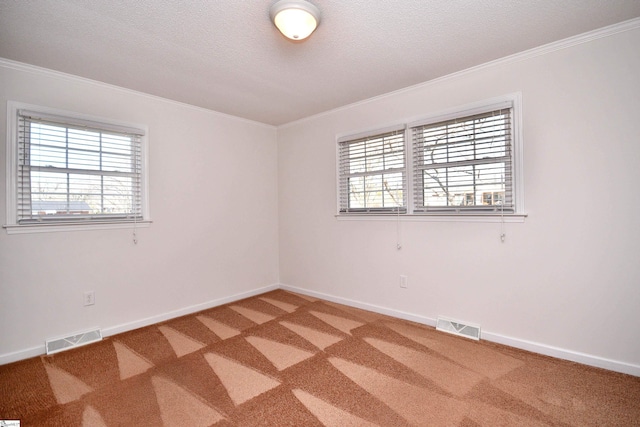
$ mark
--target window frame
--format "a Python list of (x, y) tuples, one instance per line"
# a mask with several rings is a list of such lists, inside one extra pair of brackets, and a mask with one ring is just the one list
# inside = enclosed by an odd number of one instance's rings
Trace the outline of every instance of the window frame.
[[(374, 135), (382, 131), (364, 131), (357, 134), (338, 136), (336, 140), (337, 154), (336, 172), (337, 178), (337, 209), (336, 218), (342, 220), (383, 220), (396, 217), (413, 221), (513, 222), (523, 222), (527, 215), (524, 206), (522, 115), (522, 95), (518, 92), (452, 108), (429, 115), (404, 120), (399, 124), (392, 125), (391, 128), (402, 126), (405, 130), (405, 168), (406, 172), (405, 189), (407, 205), (405, 211), (379, 212), (344, 212), (340, 210), (341, 192), (340, 182), (341, 176), (341, 168), (339, 152), (341, 141), (345, 141), (366, 135)], [(498, 209), (487, 210), (482, 208), (474, 209), (417, 210), (415, 204), (415, 181), (420, 178), (415, 176), (412, 128), (471, 116), (505, 108), (511, 108), (511, 129), (512, 151), (511, 162), (512, 172), (511, 185), (513, 209), (509, 211)]]
[[(141, 228), (148, 227), (151, 222), (149, 213), (148, 188), (148, 127), (144, 125), (125, 122), (47, 107), (33, 105), (9, 100), (7, 104), (6, 173), (6, 222), (3, 226), (8, 234), (65, 231), (128, 228)], [(141, 216), (135, 217), (120, 216), (116, 217), (87, 217), (51, 219), (44, 221), (27, 221), (20, 223), (18, 215), (18, 198), (19, 194), (18, 183), (18, 163), (20, 111), (27, 111), (47, 117), (59, 119), (61, 123), (66, 120), (69, 125), (85, 125), (89, 127), (115, 132), (134, 131), (141, 134), (139, 141), (140, 147), (140, 204)]]
[[(360, 214), (385, 214), (402, 212), (406, 214), (408, 203), (406, 188), (408, 172), (406, 154), (406, 134), (404, 125), (400, 126), (392, 126), (342, 138), (338, 138), (338, 149), (337, 153), (338, 159), (338, 213), (347, 215)], [(351, 173), (341, 170), (344, 166), (342, 159), (347, 146), (362, 144), (366, 147), (369, 142), (381, 139), (382, 146), (386, 138), (394, 139), (397, 135), (401, 135), (403, 147), (402, 155), (404, 159), (402, 167), (383, 168), (369, 171)], [(350, 192), (345, 193), (340, 190), (348, 187), (349, 180), (353, 178), (362, 177), (366, 183), (366, 177), (381, 175), (401, 174), (402, 190), (402, 206), (374, 207), (356, 207), (352, 208), (349, 206)], [(394, 152), (386, 153), (383, 148), (383, 152), (378, 154), (360, 156), (365, 162), (375, 157), (380, 157), (384, 164), (388, 153), (392, 156)], [(381, 189), (381, 197), (384, 202), (384, 193), (385, 189)], [(362, 191), (366, 194), (366, 184)], [(386, 188), (386, 192), (390, 193), (390, 189)]]

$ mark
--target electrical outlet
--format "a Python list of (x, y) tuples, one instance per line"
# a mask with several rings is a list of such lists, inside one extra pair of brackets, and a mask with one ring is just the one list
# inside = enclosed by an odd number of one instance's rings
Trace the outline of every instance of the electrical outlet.
[(407, 276), (405, 275), (400, 275), (400, 287), (403, 288), (407, 288)]
[(83, 305), (86, 306), (94, 305), (95, 303), (95, 292), (93, 291), (88, 291), (83, 293)]

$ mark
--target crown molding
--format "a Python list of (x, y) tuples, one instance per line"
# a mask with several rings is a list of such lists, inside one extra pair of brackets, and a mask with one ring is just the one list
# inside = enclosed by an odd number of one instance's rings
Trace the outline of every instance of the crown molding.
[(251, 120), (205, 108), (182, 102), (111, 84), (87, 78), (42, 67), (16, 61), (0, 57), (0, 67), (28, 73), (40, 75), (70, 82), (86, 84), (101, 88), (120, 92), (126, 94), (142, 97), (151, 100), (191, 109), (229, 119), (270, 129), (275, 130), (277, 126)]

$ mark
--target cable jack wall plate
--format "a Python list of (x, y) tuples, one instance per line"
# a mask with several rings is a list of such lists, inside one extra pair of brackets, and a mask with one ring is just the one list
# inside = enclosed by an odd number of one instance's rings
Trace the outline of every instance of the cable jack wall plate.
[(76, 334), (61, 338), (51, 339), (46, 341), (46, 354), (48, 355), (85, 345), (102, 340), (101, 330), (97, 328), (92, 330), (78, 333)]
[(480, 325), (470, 323), (438, 316), (436, 326), (437, 330), (472, 339), (479, 340), (481, 331)]

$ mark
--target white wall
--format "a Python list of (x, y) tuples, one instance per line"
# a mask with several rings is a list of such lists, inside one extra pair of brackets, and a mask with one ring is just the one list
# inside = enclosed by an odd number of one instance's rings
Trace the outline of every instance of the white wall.
[[(275, 128), (108, 86), (2, 61), (0, 65), (0, 220), (5, 225), (6, 129), (7, 99), (144, 125), (149, 127), (150, 209), (153, 225), (138, 231), (139, 244), (133, 245), (130, 229), (8, 235), (5, 230), (0, 230), (0, 364), (44, 351), (44, 339), (63, 336), (97, 326), (113, 333), (215, 304), (278, 284), (277, 151)], [(96, 306), (82, 307), (82, 293), (88, 290), (95, 290)]]
[[(603, 38), (590, 37), (516, 57), (283, 126), (278, 131), (280, 246), (280, 283), (340, 301), (346, 301), (431, 323), (439, 314), (481, 324), (486, 338), (541, 352), (640, 375), (640, 219), (640, 27), (608, 33)], [(523, 110), (525, 206), (528, 216), (524, 223), (506, 224), (506, 243), (499, 241), (499, 223), (401, 222), (402, 250), (396, 250), (396, 221), (345, 221), (336, 219), (336, 135), (360, 131), (515, 92), (522, 92)], [(399, 274), (408, 275), (408, 289), (399, 289)]]
[[(138, 230), (139, 244), (133, 246), (130, 230), (115, 230), (9, 235), (0, 229), (0, 364), (42, 352), (44, 340), (97, 326), (113, 333), (230, 300), (281, 284), (311, 293), (427, 322), (444, 315), (482, 324), (485, 338), (640, 375), (640, 314), (640, 192), (636, 183), (640, 182), (640, 28), (630, 30), (506, 60), (284, 126), (275, 128), (123, 90), (0, 60), (0, 181), (5, 182), (6, 101), (12, 100), (149, 126), (151, 228)], [(403, 250), (396, 250), (396, 222), (336, 220), (335, 137), (519, 91), (523, 97), (526, 209), (529, 215), (524, 223), (507, 224), (507, 241), (500, 243), (498, 223), (401, 222)], [(82, 292), (96, 290), (96, 306), (82, 307)], [(5, 185), (0, 185), (0, 222), (5, 223)], [(400, 273), (409, 276), (409, 288), (398, 288)], [(251, 194), (251, 209), (242, 209)]]

